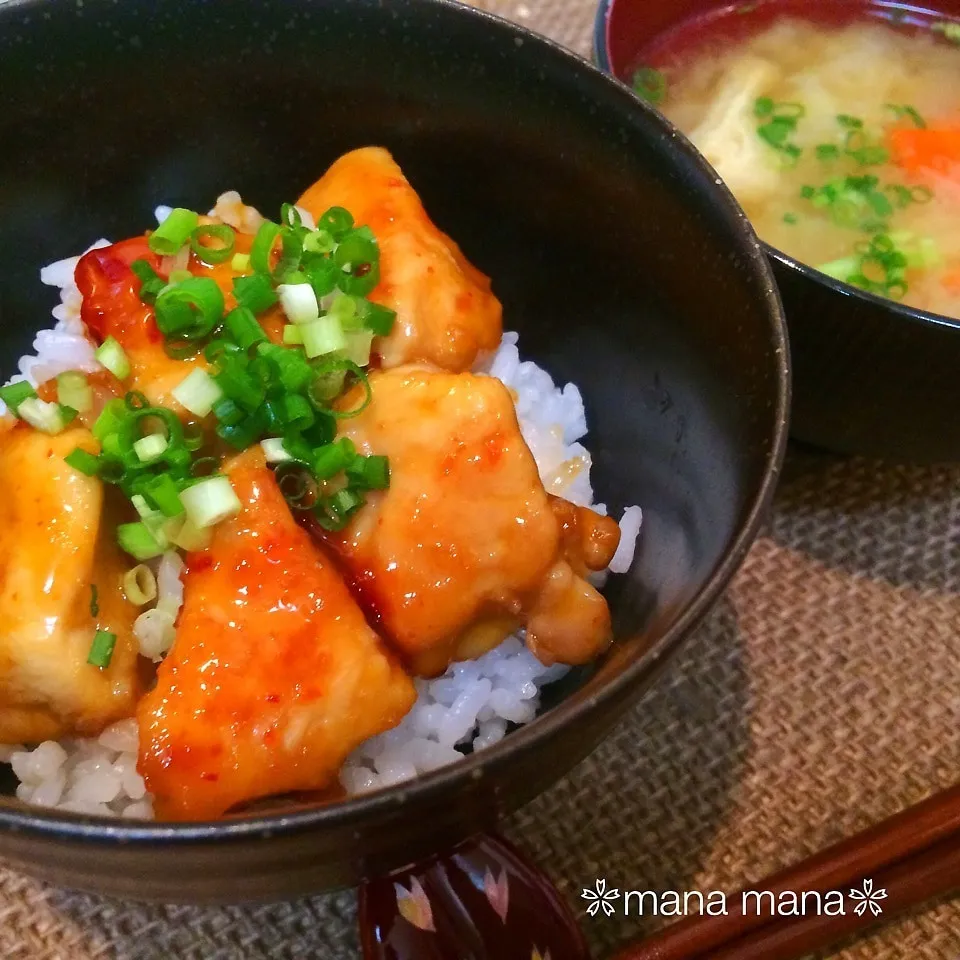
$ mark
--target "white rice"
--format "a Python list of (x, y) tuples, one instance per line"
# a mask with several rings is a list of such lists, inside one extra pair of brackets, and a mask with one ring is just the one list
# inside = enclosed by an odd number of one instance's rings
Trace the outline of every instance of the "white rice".
[[(541, 687), (561, 677), (569, 668), (559, 665), (544, 667), (524, 645), (522, 631), (479, 659), (452, 665), (440, 678), (416, 681), (418, 700), (399, 726), (366, 742), (348, 758), (339, 778), (348, 793), (357, 794), (402, 782), (461, 759), (467, 749), (480, 750), (502, 739), (510, 726), (528, 723), (537, 716)], [(33, 749), (0, 746), (0, 762), (8, 761), (20, 781), (16, 795), (25, 802), (70, 811), (117, 817), (152, 819), (152, 802), (136, 769), (137, 727), (134, 718), (116, 723), (96, 738), (44, 742)], [(579, 442), (588, 432), (581, 394), (575, 384), (557, 387), (548, 373), (534, 363), (520, 360), (517, 334), (507, 332), (498, 350), (476, 366), (478, 371), (501, 379), (514, 393), (522, 433), (535, 458), (547, 491), (606, 514), (606, 506), (593, 503), (590, 452)], [(53, 312), (58, 324), (51, 330), (39, 332), (34, 343), (35, 355), (21, 359), (17, 379), (28, 378), (34, 385), (69, 369), (92, 371), (99, 368), (80, 319), (81, 298), (73, 276), (78, 257), (51, 264), (40, 273), (43, 282), (61, 288), (61, 303)], [(632, 562), (642, 517), (639, 507), (627, 507), (621, 521), (621, 542), (609, 570), (624, 573)], [(215, 211), (239, 229), (256, 228), (260, 215), (232, 192), (220, 196)], [(174, 564), (166, 560), (157, 611), (177, 611), (183, 596)], [(158, 631), (149, 625), (137, 634), (143, 654), (157, 660), (162, 653)], [(156, 214), (161, 221), (170, 209), (159, 207)], [(101, 239), (89, 249), (109, 244)]]

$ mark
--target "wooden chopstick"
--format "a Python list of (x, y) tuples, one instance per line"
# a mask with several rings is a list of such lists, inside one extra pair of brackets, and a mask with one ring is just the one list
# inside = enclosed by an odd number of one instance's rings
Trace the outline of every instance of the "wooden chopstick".
[[(781, 892), (844, 890), (868, 877), (879, 883), (879, 876), (891, 873), (898, 884), (903, 886), (903, 905), (895, 908), (894, 902), (884, 901), (884, 916), (951, 889), (953, 841), (960, 849), (960, 784), (957, 784), (886, 820), (779, 873), (753, 884), (749, 889), (773, 892), (775, 898)], [(710, 958), (725, 956), (719, 950), (738, 941), (746, 943), (749, 934), (761, 939), (767, 926), (781, 930), (803, 928), (817, 931), (816, 936), (834, 938), (876, 921), (872, 915), (857, 918), (850, 910), (842, 917), (779, 918), (766, 912), (744, 914), (740, 895), (728, 899), (728, 915), (689, 917), (621, 951), (614, 960), (690, 960), (709, 953)], [(858, 922), (835, 933), (831, 921)], [(902, 877), (893, 870), (902, 860), (905, 873)], [(929, 850), (929, 863), (919, 855)], [(766, 953), (753, 953), (750, 957), (768, 957)], [(729, 957), (741, 958), (741, 953), (729, 953)], [(771, 952), (770, 958), (782, 956)], [(942, 870), (937, 866), (943, 857)]]
[[(859, 916), (848, 908), (845, 915), (831, 917), (819, 915), (785, 919), (770, 923), (724, 947), (709, 951), (710, 960), (797, 960), (917, 905), (939, 895), (952, 892), (960, 888), (960, 834), (945, 840), (873, 877), (875, 890), (884, 890), (888, 896), (881, 901), (883, 913), (876, 917), (868, 910)], [(856, 888), (863, 888), (861, 880), (853, 883)]]

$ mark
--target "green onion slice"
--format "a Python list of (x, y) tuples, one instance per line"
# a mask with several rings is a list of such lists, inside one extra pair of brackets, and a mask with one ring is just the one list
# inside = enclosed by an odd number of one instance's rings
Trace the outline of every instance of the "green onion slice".
[(212, 332), (221, 321), (224, 307), (223, 293), (217, 283), (209, 277), (191, 277), (181, 283), (168, 287), (158, 296), (155, 307), (157, 327), (166, 336), (192, 340), (203, 338)]
[(163, 256), (173, 256), (186, 244), (197, 225), (199, 218), (197, 213), (183, 208), (174, 208), (165, 220), (151, 235), (148, 241), (148, 246), (153, 252)]
[(232, 257), (236, 241), (236, 235), (232, 227), (226, 224), (209, 224), (196, 227), (193, 231), (190, 239), (191, 249), (198, 258), (206, 264), (215, 265), (223, 262)]
[(0, 388), (0, 399), (5, 403), (9, 410), (16, 414), (21, 403), (25, 400), (37, 398), (36, 391), (30, 383), (24, 380), (16, 382)]
[(98, 630), (95, 634), (87, 659), (87, 663), (101, 669), (107, 668), (110, 664), (117, 640), (116, 634), (106, 631)]

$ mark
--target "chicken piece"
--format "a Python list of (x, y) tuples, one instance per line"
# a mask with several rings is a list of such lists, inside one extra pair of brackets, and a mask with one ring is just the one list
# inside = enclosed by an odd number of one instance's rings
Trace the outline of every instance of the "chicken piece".
[(138, 709), (140, 735), (139, 768), (154, 795), (158, 817), (177, 820), (215, 818), (241, 802), (292, 791), (322, 789), (332, 782), (348, 753), (364, 740), (397, 724), (415, 702), (413, 682), (386, 652), (323, 550), (296, 524), (258, 447), (234, 459), (227, 471), (244, 507), (240, 515), (217, 526), (210, 549), (188, 557), (184, 604), (174, 646), (159, 668), (156, 687), (143, 698)]
[[(69, 467), (63, 458), (79, 445), (95, 453), (96, 443), (87, 431), (76, 427), (52, 437), (21, 425), (0, 433), (0, 615), (0, 743), (34, 742), (74, 735), (94, 735), (114, 721), (132, 715), (139, 689), (136, 644), (131, 631), (138, 610), (123, 597), (121, 579), (129, 564), (115, 543), (116, 521), (105, 507), (102, 483)], [(118, 639), (108, 667), (101, 669), (86, 662), (97, 629), (115, 633)], [(96, 585), (99, 612), (92, 615), (92, 587)]]
[(502, 308), (490, 288), (490, 280), (471, 265), (454, 242), (431, 222), (418, 196), (389, 153), (383, 148), (369, 147), (344, 154), (297, 202), (317, 218), (333, 205), (347, 208), (359, 225), (369, 225), (379, 243), (381, 281), (369, 298), (396, 311), (397, 318), (391, 335), (375, 341), (374, 348), (385, 368), (422, 360), (449, 371), (469, 370), (481, 351), (495, 349), (502, 336)]
[(156, 271), (161, 272), (161, 259), (149, 249), (146, 237), (136, 237), (110, 246), (89, 251), (79, 260), (74, 278), (83, 297), (81, 316), (90, 333), (98, 343), (112, 336), (120, 343), (130, 362), (132, 376), (124, 382), (127, 389), (141, 392), (154, 404), (182, 410), (170, 393), (190, 372), (192, 365), (207, 366), (202, 354), (185, 360), (172, 358), (166, 353), (163, 336), (157, 327), (152, 306), (142, 303), (139, 296), (140, 282), (129, 266), (136, 259), (146, 260)]
[[(455, 660), (479, 656), (526, 623), (529, 644), (545, 662), (582, 663), (596, 655), (610, 640), (610, 617), (604, 598), (575, 571), (564, 555), (572, 551), (581, 570), (586, 556), (594, 566), (616, 548), (619, 530), (608, 551), (581, 550), (579, 526), (589, 526), (572, 507), (570, 533), (563, 533), (519, 428), (508, 388), (494, 378), (408, 367), (371, 373), (372, 402), (359, 416), (341, 421), (341, 433), (352, 440), (360, 452), (388, 455), (391, 469), (390, 489), (372, 495), (342, 532), (316, 532), (336, 550), (364, 606), (418, 675), (436, 675)], [(342, 400), (345, 409), (359, 406), (356, 390)]]

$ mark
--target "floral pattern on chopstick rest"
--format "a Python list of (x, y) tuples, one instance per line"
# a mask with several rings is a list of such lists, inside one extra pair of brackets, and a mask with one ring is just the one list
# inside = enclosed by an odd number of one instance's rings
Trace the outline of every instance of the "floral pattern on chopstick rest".
[(473, 960), (590, 960), (586, 944), (570, 909), (547, 878), (504, 839), (483, 834), (462, 843), (444, 855), (434, 856), (400, 872), (365, 883), (360, 890), (360, 929), (364, 960), (461, 960), (468, 955)]

